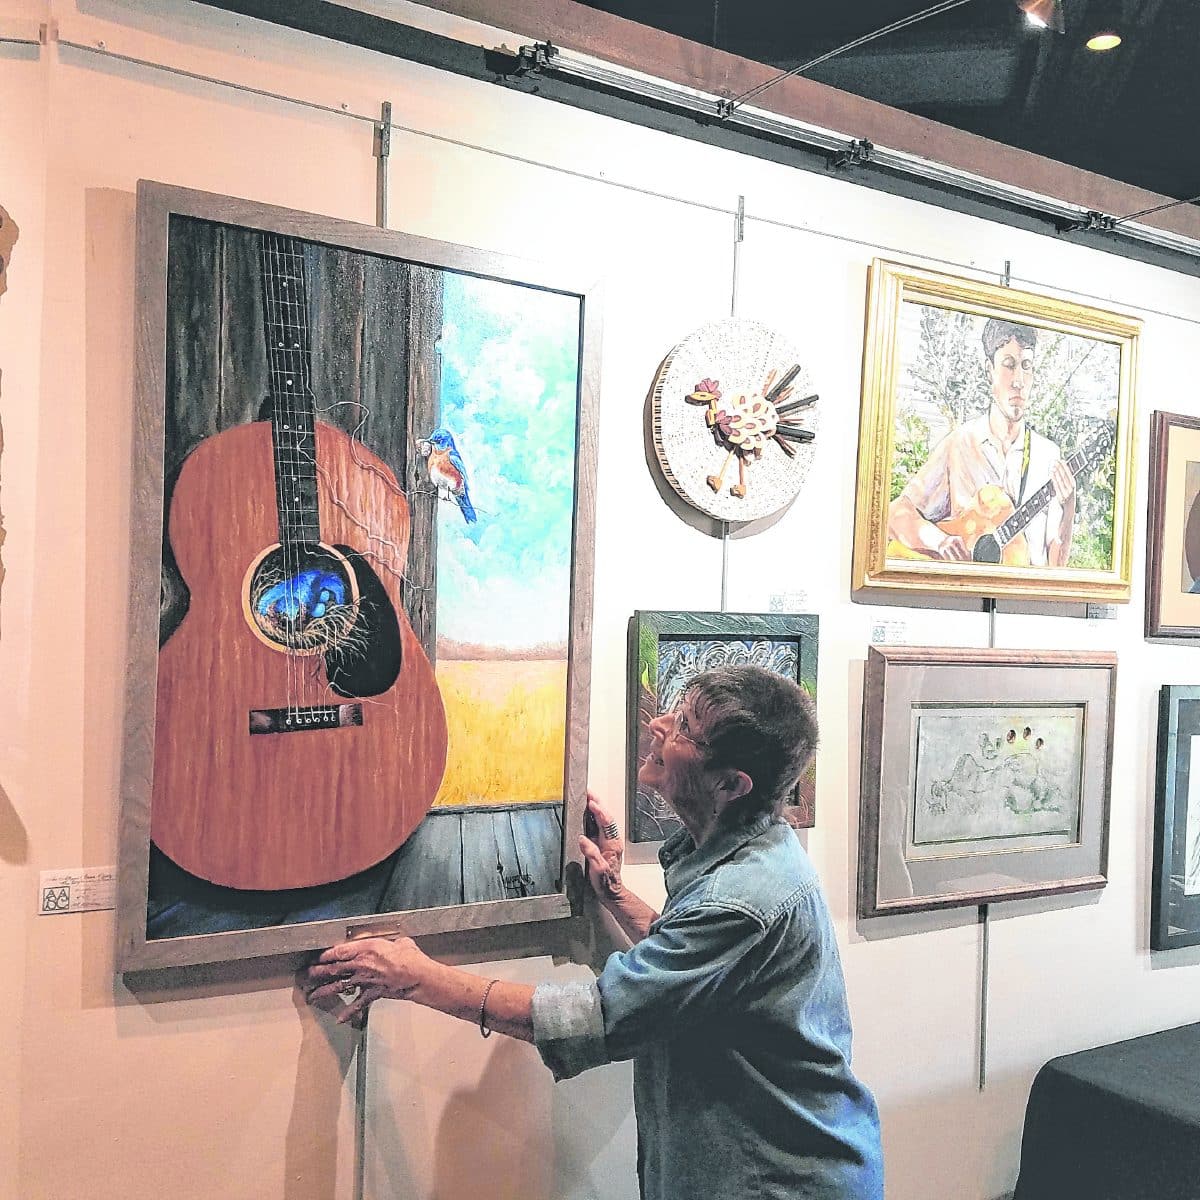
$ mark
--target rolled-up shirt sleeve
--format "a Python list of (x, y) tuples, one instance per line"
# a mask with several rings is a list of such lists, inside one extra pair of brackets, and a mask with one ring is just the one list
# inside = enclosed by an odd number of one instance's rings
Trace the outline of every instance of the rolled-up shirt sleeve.
[(924, 463), (907, 481), (901, 493), (925, 520), (935, 523), (944, 520), (950, 515), (952, 504), (952, 489), (950, 479), (952, 465), (950, 461), (951, 437), (944, 437), (932, 451)]
[(535, 989), (532, 1000), (532, 1018), (535, 1045), (556, 1080), (570, 1078), (589, 1068), (609, 1062), (606, 1047), (600, 992), (595, 980), (584, 983), (556, 984), (543, 982)]
[(568, 1078), (591, 1067), (635, 1056), (644, 1045), (678, 1031), (718, 1009), (732, 988), (745, 980), (731, 978), (732, 970), (763, 937), (765, 929), (757, 917), (725, 904), (701, 903), (659, 919), (646, 937), (626, 951), (612, 954), (595, 983), (540, 984), (533, 996), (534, 1042), (556, 1079)]

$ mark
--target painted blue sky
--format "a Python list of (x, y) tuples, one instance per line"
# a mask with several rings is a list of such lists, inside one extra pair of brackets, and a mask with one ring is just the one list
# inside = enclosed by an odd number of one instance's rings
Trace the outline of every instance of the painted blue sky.
[(467, 525), (455, 504), (438, 505), (438, 636), (510, 649), (566, 642), (568, 633), (576, 423), (579, 302), (574, 298), (494, 281), (447, 273), (444, 278), (444, 309), (441, 341), (441, 425), (451, 432), (467, 470), (470, 498), (478, 514), (477, 524)]

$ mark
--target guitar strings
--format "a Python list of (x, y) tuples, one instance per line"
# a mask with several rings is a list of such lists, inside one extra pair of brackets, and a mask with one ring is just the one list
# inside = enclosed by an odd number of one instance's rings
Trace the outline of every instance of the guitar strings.
[[(300, 526), (296, 471), (296, 457), (290, 444), (291, 438), (285, 437), (281, 439), (286, 452), (285, 464), (288, 469), (292, 492), (288, 492), (286, 485), (283, 495), (285, 510), (288, 514), (288, 543), (292, 560), (286, 585), (290, 626), (288, 630), (288, 654), (298, 684), (303, 667), (297, 652), (297, 637), (300, 627), (300, 598), (297, 586), (302, 562), (303, 531)], [(290, 276), (286, 268), (293, 258), (289, 239), (278, 237), (275, 248), (280, 270), (277, 278), (280, 291), (280, 310), (281, 324), (285, 335), (295, 337), (295, 329), (299, 326), (300, 308), (295, 299), (295, 287), (289, 287)], [(303, 352), (294, 340), (285, 352), (283, 389), (286, 400), (285, 412), (288, 419), (283, 425), (283, 432), (298, 437), (298, 411), (293, 400), (295, 374), (287, 378), (287, 371), (303, 364)], [(299, 718), (301, 691), (297, 685), (293, 717)]]
[[(331, 477), (315, 455), (315, 426), (312, 419), (316, 406), (312, 396), (305, 260), (296, 240), (268, 234), (268, 253), (280, 269), (271, 273), (279, 287), (271, 294), (276, 303), (280, 336), (293, 339), (285, 348), (280, 339), (276, 345), (284, 351), (284, 361), (278, 364), (284, 375), (275, 379), (276, 395), (282, 399), (280, 424), (288, 435), (281, 440), (288, 453), (283, 457), (292, 491), (280, 490), (285, 520), (293, 536), (283, 538), (283, 555), (290, 605), (298, 619), (301, 615), (301, 598), (296, 586), (308, 540), (320, 543), (320, 529), (314, 539), (307, 539), (298, 472), (304, 467), (312, 467), (311, 482), (323, 475), (331, 495), (338, 501)], [(337, 657), (366, 650), (366, 632), (357, 628), (358, 602), (335, 606), (326, 614), (292, 630), (287, 645), (292, 705), (298, 715), (300, 697), (298, 683), (306, 675), (299, 650), (322, 650)], [(317, 659), (307, 674), (335, 705), (345, 698), (332, 691), (325, 662)], [(362, 701), (384, 706), (389, 702), (359, 697)], [(399, 546), (386, 542), (399, 558)], [(356, 520), (366, 533), (371, 534), (364, 524)]]
[[(273, 356), (272, 379), (276, 402), (275, 422), (277, 487), (285, 526), (280, 530), (284, 568), (284, 591), (287, 619), (294, 626), (299, 616), (299, 599), (296, 588), (300, 565), (300, 552), (294, 540), (298, 524), (298, 506), (289, 496), (295, 496), (294, 456), (288, 453), (288, 435), (293, 432), (297, 416), (286, 381), (295, 356), (302, 370), (302, 351), (298, 356), (289, 303), (291, 298), (284, 295), (288, 287), (285, 274), (285, 239), (280, 235), (268, 234), (263, 236), (267, 260), (267, 281), (274, 307), (274, 323), (269, 335), (275, 337), (278, 354)], [(287, 697), (289, 718), (295, 719), (299, 712), (299, 665), (293, 628), (286, 627), (284, 651), (287, 661)], [(289, 494), (289, 474), (292, 490)]]
[[(296, 551), (297, 567), (292, 579), (298, 583), (300, 563), (310, 541), (301, 520), (301, 484), (298, 474), (303, 464), (315, 464), (315, 424), (313, 420), (310, 348), (308, 321), (306, 265), (302, 246), (289, 237), (286, 242), (294, 284), (290, 294), (291, 315), (300, 338), (293, 345), (296, 357), (294, 378), (300, 379), (298, 388), (288, 381), (292, 431), (295, 444), (289, 449), (294, 489), (292, 498), (301, 542)], [(301, 629), (298, 624), (302, 616), (299, 594), (293, 600), (298, 627), (295, 632), (296, 648), (325, 648), (331, 651), (351, 637), (358, 616), (355, 604), (310, 621)], [(323, 661), (313, 661), (311, 673), (316, 680), (326, 665)], [(312, 539), (314, 547), (320, 543), (320, 528)], [(303, 672), (303, 664), (297, 661), (297, 672)], [(314, 442), (310, 449), (305, 443), (310, 439)], [(315, 471), (310, 477), (315, 486)]]
[[(274, 407), (272, 415), (274, 471), (274, 480), (278, 507), (284, 518), (280, 534), (285, 604), (290, 570), (286, 514), (283, 503), (284, 487), (279, 475), (282, 468), (279, 440), (285, 413), (279, 371), (280, 359), (285, 352), (278, 296), (276, 254), (273, 235), (265, 232), (262, 236), (261, 256), (269, 374)], [(292, 684), (292, 660), (289, 646), (285, 644), (284, 651), (286, 658), (286, 715), (290, 717), (294, 700)]]

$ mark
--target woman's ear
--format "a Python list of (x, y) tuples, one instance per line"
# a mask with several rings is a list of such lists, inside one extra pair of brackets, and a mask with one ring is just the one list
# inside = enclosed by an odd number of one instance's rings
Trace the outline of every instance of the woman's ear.
[(730, 793), (729, 798), (730, 802), (749, 794), (753, 788), (753, 781), (745, 772), (738, 770), (729, 770), (720, 786), (722, 790)]

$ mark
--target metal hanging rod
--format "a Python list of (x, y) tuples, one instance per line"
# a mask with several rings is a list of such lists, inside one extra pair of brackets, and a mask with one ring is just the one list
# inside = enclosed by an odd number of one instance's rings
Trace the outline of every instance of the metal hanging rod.
[(1044, 233), (1043, 225), (1079, 244), (1105, 247), (1115, 254), (1200, 276), (1200, 239), (1159, 230), (947, 166), (765, 110), (741, 105), (722, 120), (718, 111), (730, 98), (684, 86), (539, 41), (514, 50), (504, 46), (488, 49), (333, 0), (201, 0), (210, 6), (480, 81), (533, 91), (544, 98), (655, 129), (809, 170), (827, 170), (832, 163), (856, 168), (863, 185), (952, 209), (977, 213), (982, 199), (991, 219)]
[[(490, 156), (605, 186), (722, 216), (733, 216), (736, 212), (732, 205), (717, 203), (613, 178), (609, 175), (601, 176), (514, 152), (392, 121), (390, 126), (394, 131), (474, 151)], [(118, 52), (95, 43), (79, 42), (59, 37), (58, 46), (80, 53), (196, 82), (210, 84), (222, 89), (294, 106), (379, 127), (380, 116), (357, 112), (346, 104), (337, 107), (236, 81)], [(984, 271), (978, 264), (940, 257), (905, 246), (891, 246), (877, 240), (861, 238), (833, 230), (745, 212), (744, 220), (867, 248), (873, 252), (887, 254), (904, 254), (954, 269), (971, 272)], [(1111, 303), (1111, 296), (1098, 295), (1078, 289), (1063, 289), (1060, 283), (1042, 283), (1025, 277), (1025, 286), (1042, 286), (1065, 290), (1083, 299)], [(1161, 311), (1145, 304), (1137, 304), (1140, 311), (1179, 319), (1192, 324), (1200, 324), (1197, 319), (1178, 313)], [(805, 126), (817, 137), (828, 137), (830, 149), (845, 142), (838, 135), (815, 126)], [(920, 160), (936, 170), (938, 164)], [(1200, 257), (1196, 257), (1196, 270), (1200, 271)], [(738, 112), (739, 119), (747, 111), (743, 109)]]
[(1156, 208), (1122, 217), (1098, 213), (1079, 205), (836, 131), (745, 103), (732, 107), (727, 98), (656, 78), (542, 42), (521, 47), (517, 53), (524, 72), (555, 73), (608, 89), (620, 89), (657, 105), (672, 105), (700, 117), (714, 118), (714, 113), (723, 112), (718, 121), (723, 125), (745, 129), (802, 148), (833, 153), (835, 165), (865, 165), (961, 191), (1055, 220), (1062, 232), (1084, 230), (1113, 234), (1200, 259), (1200, 240), (1137, 223), (1132, 219), (1160, 209)]

